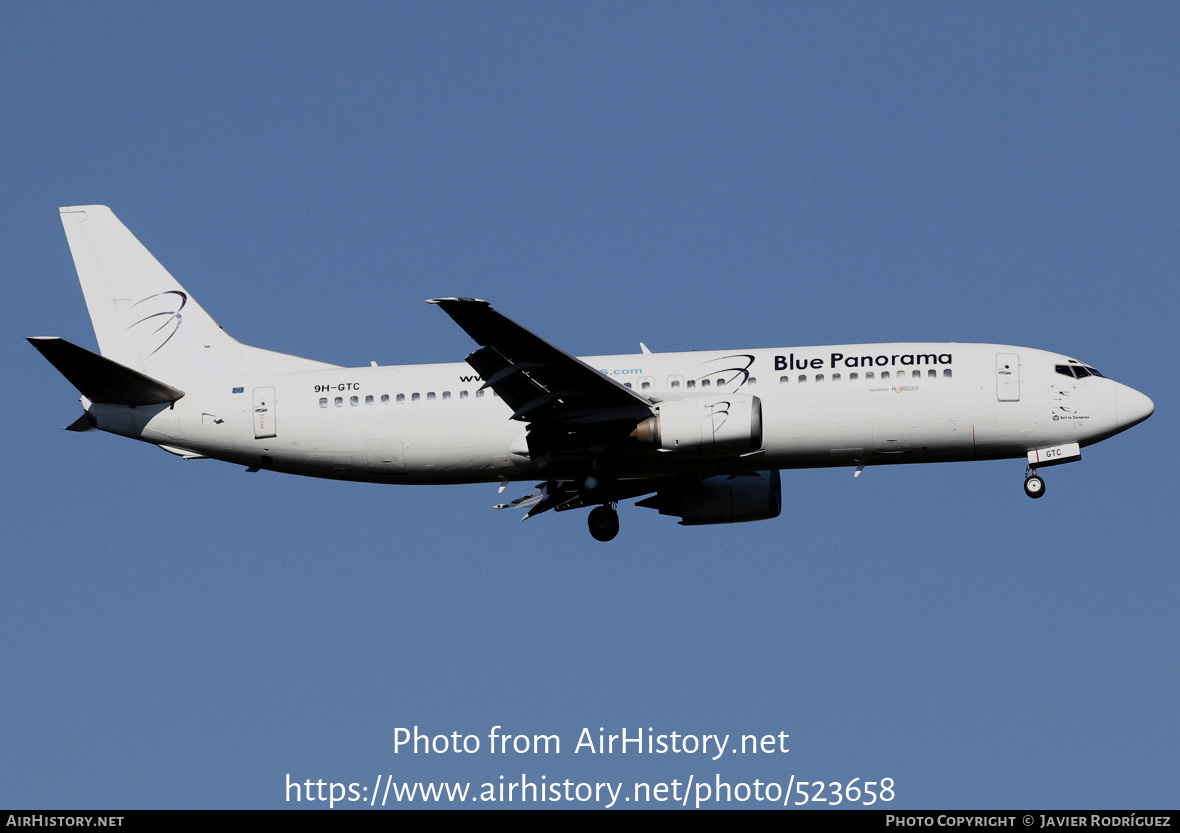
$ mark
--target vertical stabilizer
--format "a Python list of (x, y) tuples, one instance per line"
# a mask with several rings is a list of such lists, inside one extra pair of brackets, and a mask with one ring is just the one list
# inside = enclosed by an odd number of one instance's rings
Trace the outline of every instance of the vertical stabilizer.
[(102, 356), (160, 379), (177, 379), (269, 370), (297, 370), (330, 365), (242, 345), (227, 334), (118, 219), (106, 206), (60, 207), (60, 214)]

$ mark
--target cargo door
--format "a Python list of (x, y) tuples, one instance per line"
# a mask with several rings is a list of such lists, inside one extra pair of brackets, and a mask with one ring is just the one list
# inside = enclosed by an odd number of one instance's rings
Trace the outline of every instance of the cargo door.
[(909, 421), (898, 419), (882, 419), (873, 420), (874, 449), (877, 454), (905, 454), (911, 452), (911, 426)]
[(404, 445), (400, 438), (389, 438), (387, 439), (371, 439), (366, 441), (366, 450), (367, 470), (373, 474), (387, 474), (392, 475), (405, 473)]

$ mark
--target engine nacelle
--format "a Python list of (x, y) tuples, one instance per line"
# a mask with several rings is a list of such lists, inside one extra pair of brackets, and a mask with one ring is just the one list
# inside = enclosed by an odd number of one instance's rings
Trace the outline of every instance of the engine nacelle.
[(758, 397), (745, 394), (716, 394), (708, 396), (701, 395), (662, 402), (656, 406), (656, 413), (638, 425), (632, 435), (642, 443), (656, 446), (662, 450), (710, 454), (742, 454), (759, 450), (763, 441), (761, 401)]
[(779, 471), (772, 470), (731, 475), (723, 475), (679, 483), (660, 490), (653, 496), (638, 502), (637, 505), (657, 509), (661, 514), (679, 516), (681, 525), (723, 524), (776, 518), (781, 512), (781, 484)]

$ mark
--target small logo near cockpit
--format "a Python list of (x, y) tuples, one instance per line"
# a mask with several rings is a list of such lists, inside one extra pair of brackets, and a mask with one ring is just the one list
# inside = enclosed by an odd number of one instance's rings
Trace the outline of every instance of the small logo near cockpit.
[(180, 328), (182, 321), (181, 311), (187, 302), (187, 295), (181, 291), (165, 291), (142, 299), (131, 306), (140, 314), (147, 313), (126, 328), (133, 332), (138, 327), (137, 334), (148, 340), (150, 345), (155, 345), (148, 355), (152, 355), (164, 347)]

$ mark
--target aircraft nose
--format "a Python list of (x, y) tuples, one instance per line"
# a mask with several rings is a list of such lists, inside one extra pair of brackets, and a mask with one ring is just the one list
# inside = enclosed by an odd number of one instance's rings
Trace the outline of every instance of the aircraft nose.
[(1116, 410), (1119, 430), (1122, 430), (1133, 426), (1149, 418), (1154, 411), (1154, 404), (1150, 398), (1131, 388), (1124, 386), (1120, 386), (1116, 398)]

